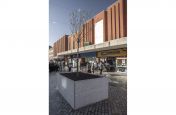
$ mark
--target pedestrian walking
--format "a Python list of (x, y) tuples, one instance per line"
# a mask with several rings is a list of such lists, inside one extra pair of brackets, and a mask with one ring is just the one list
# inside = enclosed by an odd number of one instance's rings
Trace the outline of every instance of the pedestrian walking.
[(91, 73), (91, 65), (92, 64), (88, 63), (88, 73)]
[(100, 71), (100, 75), (102, 75), (103, 67), (103, 65), (101, 61), (99, 65)]
[(92, 66), (92, 72), (94, 73), (95, 66), (94, 65), (95, 63), (93, 61)]
[(60, 70), (62, 73), (62, 63), (60, 63)]
[(71, 72), (71, 64), (68, 64), (69, 72)]

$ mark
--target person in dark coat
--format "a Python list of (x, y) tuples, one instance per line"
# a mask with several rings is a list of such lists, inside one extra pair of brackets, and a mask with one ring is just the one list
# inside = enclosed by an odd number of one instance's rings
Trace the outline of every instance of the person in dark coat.
[(94, 61), (92, 64), (92, 72), (94, 73), (95, 66), (94, 63), (95, 65)]
[(102, 75), (103, 68), (103, 64), (104, 63), (100, 62), (99, 67), (100, 71), (100, 75)]
[(88, 73), (91, 73), (91, 65), (92, 64), (88, 63)]
[(68, 64), (69, 72), (71, 72), (71, 64)]

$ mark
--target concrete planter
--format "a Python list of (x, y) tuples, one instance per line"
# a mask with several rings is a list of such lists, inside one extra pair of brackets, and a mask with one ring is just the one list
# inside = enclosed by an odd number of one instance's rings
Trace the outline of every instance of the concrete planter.
[(95, 78), (91, 79), (79, 80), (73, 80), (62, 75), (59, 75), (58, 79), (59, 81), (58, 87), (59, 91), (66, 100), (71, 106), (73, 109), (77, 109), (87, 105), (95, 103), (108, 98), (108, 79), (104, 77)]

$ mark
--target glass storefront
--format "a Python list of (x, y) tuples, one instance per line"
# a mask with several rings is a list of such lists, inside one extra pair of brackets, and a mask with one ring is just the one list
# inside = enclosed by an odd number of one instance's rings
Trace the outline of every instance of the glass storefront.
[(117, 71), (124, 72), (128, 71), (127, 70), (127, 58), (116, 58), (116, 61)]
[(115, 72), (116, 71), (126, 72), (127, 68), (127, 49), (125, 48), (121, 48), (119, 49), (108, 50), (102, 51), (97, 52), (97, 57), (100, 58), (101, 61), (103, 58), (103, 61), (105, 64), (107, 71)]

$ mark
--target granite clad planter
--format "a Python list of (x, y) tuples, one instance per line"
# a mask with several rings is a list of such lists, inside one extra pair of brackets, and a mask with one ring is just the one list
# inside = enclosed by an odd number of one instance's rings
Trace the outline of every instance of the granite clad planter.
[(59, 81), (58, 87), (59, 91), (61, 94), (71, 106), (73, 109), (77, 109), (85, 106), (91, 104), (95, 103), (108, 98), (108, 79), (104, 77), (96, 76), (91, 74), (79, 73), (83, 76), (79, 77), (76, 77), (76, 72), (72, 72), (73, 76), (69, 76), (72, 74), (70, 73), (61, 73), (59, 77), (58, 78), (58, 83)]

